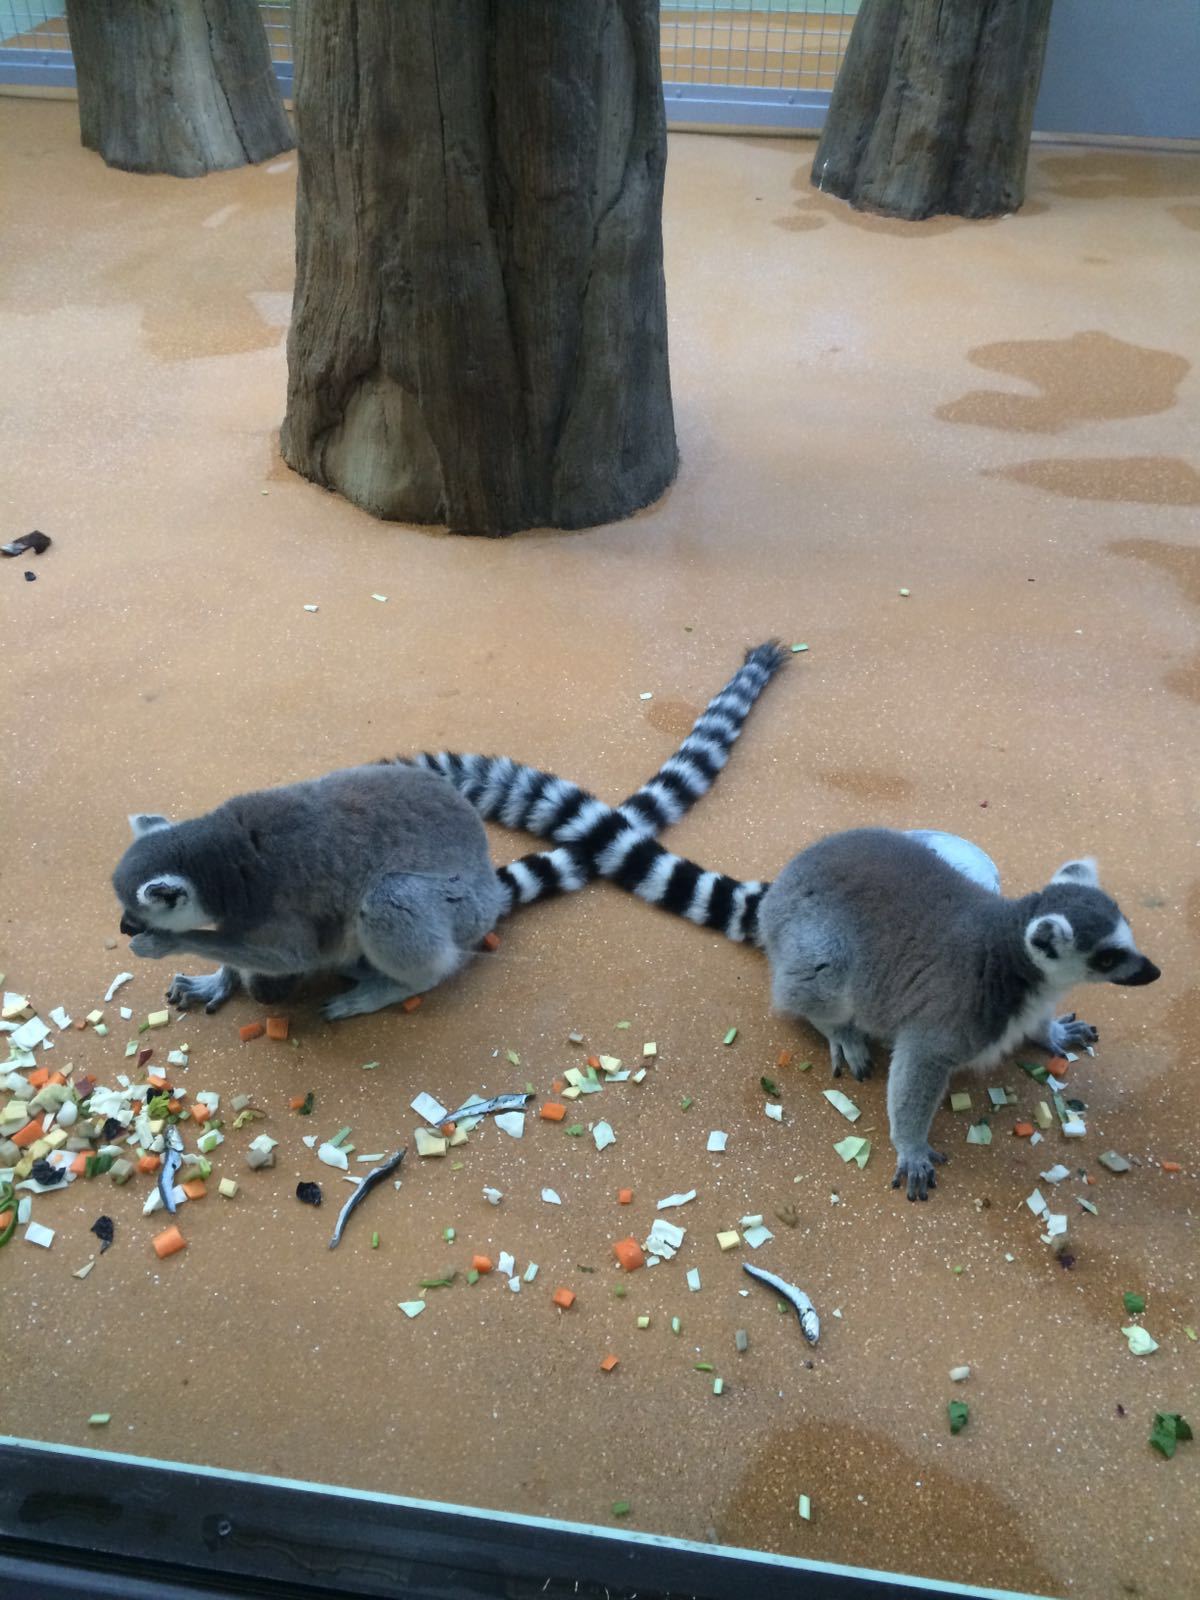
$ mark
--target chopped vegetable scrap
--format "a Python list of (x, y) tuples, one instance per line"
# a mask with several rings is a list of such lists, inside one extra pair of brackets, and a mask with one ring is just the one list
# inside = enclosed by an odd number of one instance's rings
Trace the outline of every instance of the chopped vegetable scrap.
[(1130, 1315), (1138, 1315), (1144, 1312), (1146, 1304), (1144, 1296), (1136, 1292), (1125, 1291), (1123, 1295), (1123, 1302), (1126, 1313)]
[(576, 1298), (575, 1292), (568, 1288), (563, 1287), (555, 1290), (552, 1296), (553, 1303), (561, 1309), (568, 1310), (574, 1305)]
[(861, 1170), (866, 1167), (871, 1151), (871, 1140), (860, 1136), (847, 1136), (835, 1144), (834, 1149), (845, 1163), (855, 1161)]
[(1193, 1432), (1190, 1426), (1179, 1413), (1168, 1413), (1156, 1412), (1149, 1440), (1150, 1445), (1168, 1459), (1173, 1458), (1178, 1441), (1192, 1441)]
[(948, 1411), (950, 1430), (953, 1436), (959, 1434), (967, 1425), (969, 1418), (969, 1408), (966, 1402), (953, 1400), (948, 1403)]
[(1138, 1325), (1131, 1325), (1120, 1330), (1128, 1341), (1130, 1352), (1136, 1356), (1145, 1356), (1153, 1353), (1160, 1347), (1145, 1328)]
[(861, 1109), (843, 1093), (835, 1088), (822, 1091), (824, 1096), (830, 1104), (851, 1122), (856, 1122), (861, 1115)]
[(406, 1147), (402, 1147), (383, 1163), (369, 1171), (348, 1198), (339, 1214), (328, 1247), (332, 1249), (338, 1245), (349, 1217), (371, 1191), (399, 1168), (406, 1153)]
[(646, 1265), (646, 1257), (641, 1246), (631, 1236), (614, 1243), (612, 1247), (614, 1255), (622, 1268), (626, 1271), (633, 1271)]
[(322, 1202), (322, 1192), (319, 1183), (306, 1181), (302, 1181), (297, 1184), (296, 1191), (297, 1198), (301, 1203), (315, 1207), (319, 1207)]
[(608, 1354), (600, 1362), (600, 1370), (606, 1373), (613, 1371), (619, 1365), (619, 1359), (616, 1355)]

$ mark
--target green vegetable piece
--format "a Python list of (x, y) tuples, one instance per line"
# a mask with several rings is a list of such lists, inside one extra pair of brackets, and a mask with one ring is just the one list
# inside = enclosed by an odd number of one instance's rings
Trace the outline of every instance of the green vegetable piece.
[(724, 1045), (728, 1046), (732, 1044), (736, 1038), (738, 1033), (738, 1028), (735, 1026), (729, 1029), (724, 1037), (723, 1041)]
[(380, 1242), (380, 1236), (378, 1232), (373, 1232), (371, 1236), (371, 1249), (378, 1249)]
[(681, 1322), (679, 1316), (673, 1316), (670, 1324), (672, 1333), (676, 1335), (681, 1334)]
[[(618, 1283), (614, 1288), (613, 1293), (615, 1298), (625, 1298), (627, 1294), (627, 1290), (624, 1284)], [(582, 1268), (579, 1270), (592, 1271), (596, 1270), (591, 1268)]]
[(615, 1025), (618, 1030), (626, 1030), (630, 1029), (631, 1025), (630, 1021), (626, 1020), (622, 1020)]
[(88, 1426), (95, 1427), (106, 1426), (111, 1420), (111, 1413), (93, 1413), (88, 1419)]
[(1145, 1309), (1145, 1297), (1135, 1292), (1126, 1291), (1123, 1295), (1123, 1302), (1126, 1312), (1131, 1315), (1137, 1315), (1143, 1313)]
[(350, 1134), (351, 1130), (350, 1126), (344, 1126), (327, 1142), (336, 1148), (340, 1148), (344, 1145)]
[(1019, 1066), (1030, 1078), (1039, 1083), (1045, 1083), (1049, 1075), (1048, 1067), (1041, 1063), (1019, 1062)]
[(472, 1268), (467, 1272), (467, 1281), (468, 1285), (473, 1285), (479, 1280), (480, 1274), (476, 1269)]
[(701, 1372), (710, 1372), (714, 1371), (714, 1366), (710, 1363), (703, 1362), (694, 1364), (694, 1370)]
[(376, 1070), (380, 1064), (378, 1061), (367, 1062), (361, 1065), (361, 1070)]
[(968, 1126), (966, 1137), (966, 1142), (978, 1145), (990, 1145), (992, 1141), (992, 1132), (986, 1120), (982, 1119)]
[(1081, 1197), (1077, 1196), (1077, 1201), (1082, 1208), (1094, 1216), (1099, 1214), (1098, 1209), (1093, 1203)]
[(612, 1508), (612, 1515), (615, 1517), (625, 1517), (630, 1513), (631, 1507), (630, 1502), (622, 1500), (613, 1503)]
[(1191, 1326), (1185, 1326), (1184, 1329), (1185, 1334), (1189, 1340), (1195, 1342), (1200, 1336), (1195, 1328)]
[(564, 1129), (567, 1135), (575, 1138), (582, 1137), (585, 1131), (584, 1125), (580, 1124), (573, 1124)]
[(809, 648), (808, 643), (793, 643), (791, 646), (791, 653), (805, 653)]
[(516, 1066), (520, 1066), (520, 1057), (518, 1053), (510, 1049), (506, 1049), (506, 1057), (510, 1064)]
[(779, 1091), (774, 1081), (765, 1075), (760, 1078), (760, 1086), (767, 1095), (778, 1097)]
[(420, 1280), (419, 1287), (423, 1290), (452, 1286), (457, 1276), (456, 1271), (451, 1271), (448, 1275), (438, 1278)]
[(447, 1226), (443, 1231), (443, 1238), (444, 1242), (451, 1243), (455, 1242), (456, 1236), (456, 1232), (455, 1228), (451, 1226)]
[(8, 1212), (8, 1220), (0, 1234), (0, 1247), (6, 1245), (12, 1237), (17, 1225), (17, 1208), (13, 1189), (10, 1182), (0, 1183), (0, 1212)]
[(969, 1417), (969, 1408), (966, 1402), (955, 1400), (948, 1402), (948, 1412), (951, 1435), (956, 1435), (966, 1427)]
[(694, 1098), (685, 1095), (681, 1101), (681, 1111), (686, 1112), (691, 1109), (694, 1103)]
[(137, 1030), (139, 1034), (143, 1033), (148, 1030), (150, 1025), (148, 1021), (143, 1020), (138, 1026)]
[(806, 1072), (812, 1069), (812, 1061), (806, 1061), (799, 1064), (797, 1070), (801, 1072)]
[(238, 1131), (249, 1122), (265, 1117), (265, 1113), (253, 1107), (246, 1107), (234, 1119), (233, 1127), (234, 1131)]
[(1177, 1442), (1190, 1440), (1194, 1437), (1190, 1425), (1177, 1413), (1155, 1413), (1149, 1444), (1168, 1459), (1174, 1458)]
[(146, 1107), (149, 1116), (153, 1121), (164, 1120), (170, 1115), (170, 1097), (165, 1093), (161, 1093), (150, 1098)]
[(524, 1090), (527, 1096), (533, 1096), (536, 1092), (534, 1084), (530, 1081), (527, 1080), (524, 1086)]
[(311, 1115), (315, 1102), (315, 1098), (314, 1091), (310, 1090), (307, 1093), (303, 1103), (297, 1110), (299, 1115)]
[(713, 1383), (713, 1394), (719, 1396), (723, 1393), (724, 1387), (724, 1378), (716, 1377)]

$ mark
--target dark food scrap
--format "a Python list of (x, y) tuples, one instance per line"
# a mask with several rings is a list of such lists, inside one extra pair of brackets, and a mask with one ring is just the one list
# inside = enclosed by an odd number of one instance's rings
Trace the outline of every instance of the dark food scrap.
[(0, 546), (0, 553), (11, 558), (26, 553), (39, 555), (50, 547), (51, 538), (37, 529), (27, 534)]
[(302, 1181), (297, 1184), (296, 1193), (297, 1197), (302, 1203), (314, 1206), (320, 1206), (322, 1202), (322, 1193), (320, 1185), (315, 1182)]

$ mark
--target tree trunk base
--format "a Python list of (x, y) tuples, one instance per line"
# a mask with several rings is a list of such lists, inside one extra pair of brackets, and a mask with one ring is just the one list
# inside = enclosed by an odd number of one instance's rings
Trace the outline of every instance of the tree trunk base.
[(857, 207), (913, 221), (941, 213), (981, 219), (1018, 210), (1024, 199), (1029, 141), (1049, 25), (1050, 0), (862, 0), (813, 164), (812, 185)]
[(192, 177), (262, 161), (292, 148), (294, 143), (271, 63), (265, 32), (255, 0), (67, 0), (67, 17), (76, 69), (82, 143), (112, 167), (133, 172)]
[(369, 7), (346, 0), (309, 0), (298, 18), (296, 108), (301, 155), (297, 205), (297, 286), (288, 349), (289, 387), (281, 450), (292, 468), (384, 519), (447, 524), (455, 532), (498, 535), (532, 527), (580, 528), (620, 519), (656, 500), (676, 474), (677, 456), (669, 382), (660, 216), (667, 141), (659, 69), (657, 0), (594, 0), (587, 6), (540, 0), (496, 7), (485, 0), (395, 0)]

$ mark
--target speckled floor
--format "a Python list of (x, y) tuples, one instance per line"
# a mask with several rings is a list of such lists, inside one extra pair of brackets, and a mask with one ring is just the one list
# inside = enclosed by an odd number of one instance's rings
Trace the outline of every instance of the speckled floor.
[[(553, 767), (617, 799), (655, 768), (750, 642), (775, 634), (811, 645), (768, 692), (718, 789), (672, 837), (706, 864), (764, 877), (820, 832), (862, 822), (946, 827), (981, 842), (1021, 892), (1073, 855), (1092, 851), (1165, 979), (1152, 989), (1087, 993), (1103, 1047), (1070, 1078), (1089, 1110), (1083, 1145), (1015, 1140), (1003, 1111), (990, 1148), (964, 1144), (966, 1118), (940, 1113), (935, 1134), (953, 1156), (934, 1201), (916, 1208), (889, 1190), (883, 1075), (854, 1090), (876, 1148), (865, 1171), (842, 1165), (818, 1040), (769, 1017), (763, 960), (601, 888), (514, 920), (501, 947), (418, 1011), (323, 1025), (309, 1000), (291, 1012), (299, 1048), (237, 1041), (252, 1004), (172, 1024), (166, 1043), (191, 1042), (188, 1088), (255, 1095), (281, 1148), (274, 1173), (247, 1172), (238, 1133), (217, 1153), (242, 1193), (185, 1208), (186, 1253), (157, 1264), (136, 1190), (86, 1185), (36, 1203), (55, 1245), (4, 1250), (5, 1362), (0, 1428), (18, 1434), (601, 1522), (626, 1498), (633, 1527), (1060, 1595), (1181, 1597), (1196, 1593), (1200, 1444), (1164, 1462), (1146, 1446), (1155, 1409), (1200, 1417), (1200, 1301), (1196, 942), (1200, 934), (1196, 760), (1200, 583), (1196, 256), (1200, 158), (1039, 149), (1026, 213), (989, 225), (898, 225), (849, 214), (807, 187), (810, 144), (681, 136), (673, 138), (665, 222), (681, 476), (658, 507), (615, 528), (486, 544), (380, 524), (286, 472), (277, 455), (292, 254), (293, 162), (188, 183), (123, 176), (77, 148), (72, 104), (0, 100), (2, 525), (6, 538), (38, 526), (56, 541), (41, 559), (0, 564), (7, 736), (3, 952), (6, 986), (83, 1015), (122, 964), (108, 879), (134, 809), (194, 814), (228, 795), (401, 749), (499, 749)], [(655, 1039), (659, 1056), (644, 1085), (614, 1085), (583, 1109), (617, 1130), (608, 1151), (534, 1120), (519, 1145), (490, 1129), (448, 1160), (407, 1163), (403, 1190), (375, 1195), (336, 1254), (325, 1248), (338, 1183), (299, 1142), (349, 1123), (360, 1152), (412, 1141), (411, 1096), (548, 1084), (573, 1059), (568, 1030), (621, 1057)], [(716, 1229), (790, 1203), (800, 1214), (756, 1258), (808, 1288), (825, 1324), (810, 1367), (797, 1327), (716, 1248)], [(696, 1187), (683, 1254), (615, 1294), (609, 1241), (648, 1227), (657, 1197)], [(1092, 1174), (1093, 1217), (1061, 1186), (1077, 1263), (1059, 1266), (1022, 1201), (1055, 1160)], [(435, 1291), (415, 1322), (395, 1309), (425, 1277), (503, 1248), (542, 1271), (518, 1296), (496, 1280)], [(111, 1007), (112, 1035), (64, 1038), (55, 1059), (112, 1078), (128, 1032)], [(1122, 1337), (1122, 1290), (1144, 1291), (1157, 1354), (1137, 1360)], [(140, 1015), (162, 994), (164, 970), (139, 963), (124, 996)], [(116, 1246), (79, 1282), (100, 1208), (116, 1219)], [(1028, 1112), (1040, 1094), (1014, 1064), (995, 1073)], [(323, 1212), (296, 1204), (297, 1178), (327, 1178)], [(762, 1073), (781, 1080), (784, 1125), (763, 1116)], [(1136, 1160), (1120, 1179), (1096, 1165), (1110, 1146)], [(945, 1404), (961, 1393), (970, 1425), (952, 1439)], [(288, 1097), (313, 1089), (312, 1122), (288, 1114)], [(560, 1283), (578, 1292), (568, 1315), (549, 1302)], [(726, 1155), (705, 1153), (711, 1128), (729, 1131)], [(773, 1068), (783, 1046), (815, 1069)], [(498, 860), (525, 843), (496, 834)]]

